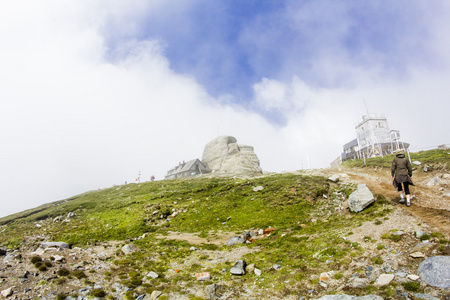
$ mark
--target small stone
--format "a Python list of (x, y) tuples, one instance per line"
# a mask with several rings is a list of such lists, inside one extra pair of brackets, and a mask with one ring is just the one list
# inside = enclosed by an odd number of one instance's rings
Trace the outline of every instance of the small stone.
[(252, 191), (257, 192), (262, 190), (265, 188), (262, 186), (258, 186), (252, 189), (254, 190)]
[(190, 249), (190, 251), (197, 251), (198, 249), (197, 248), (192, 246)]
[(58, 262), (60, 262), (64, 260), (64, 257), (59, 255), (55, 255), (53, 256), (55, 261)]
[(281, 265), (277, 264), (276, 264), (272, 266), (272, 269), (276, 270), (280, 270), (281, 269)]
[(246, 271), (249, 273), (253, 273), (255, 269), (255, 264), (251, 264), (246, 267)]
[(149, 299), (154, 300), (155, 300), (163, 294), (161, 293), (163, 292), (159, 291), (156, 290), (152, 292), (150, 296), (151, 298)]
[(262, 272), (260, 269), (256, 268), (254, 270), (254, 274), (257, 276), (261, 276)]
[(420, 161), (413, 161), (412, 164), (419, 166), (422, 164)]
[(231, 267), (230, 273), (234, 275), (245, 275), (246, 263), (244, 260), (238, 260), (232, 268)]
[(348, 287), (355, 288), (363, 288), (367, 287), (370, 283), (369, 279), (365, 278), (354, 277), (350, 279), (347, 285)]
[(329, 281), (330, 279), (330, 277), (328, 273), (324, 272), (325, 273), (321, 273), (319, 278), (321, 282), (322, 281)]
[(416, 275), (411, 274), (407, 276), (407, 278), (413, 281), (417, 281), (420, 277)]
[(418, 230), (417, 229), (414, 233), (417, 239), (418, 238), (420, 239), (423, 235), (427, 234), (425, 232)]
[(204, 281), (211, 280), (211, 276), (210, 273), (206, 272), (202, 272), (204, 273), (196, 273), (195, 276), (196, 277), (198, 281)]
[(414, 252), (410, 254), (411, 257), (416, 258), (424, 258), (425, 256), (423, 253), (419, 252)]
[(212, 285), (208, 285), (205, 289), (206, 295), (207, 295), (207, 299), (214, 299), (218, 297), (217, 292), (217, 291), (220, 287), (221, 286), (214, 284), (210, 284)]
[(159, 276), (156, 272), (152, 271), (150, 271), (146, 276), (146, 277), (150, 277), (154, 279), (158, 278)]
[(122, 250), (122, 252), (126, 255), (136, 252), (139, 252), (140, 250), (141, 249), (137, 246), (133, 244), (126, 244), (128, 245), (124, 245), (121, 250)]
[(4, 290), (0, 292), (1, 295), (6, 298), (12, 295), (13, 293), (12, 287), (8, 287), (10, 288)]
[(378, 278), (374, 284), (375, 286), (379, 287), (387, 285), (394, 279), (394, 275), (392, 274), (381, 274)]

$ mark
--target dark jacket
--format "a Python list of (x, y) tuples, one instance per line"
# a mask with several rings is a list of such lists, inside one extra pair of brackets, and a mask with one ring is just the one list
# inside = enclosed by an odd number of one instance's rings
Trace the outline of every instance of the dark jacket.
[(405, 182), (409, 182), (412, 186), (413, 184), (411, 179), (412, 173), (412, 168), (411, 164), (408, 159), (407, 159), (403, 153), (398, 153), (394, 159), (392, 163), (391, 170), (391, 174), (393, 178), (394, 176), (394, 183), (393, 181), (394, 186), (397, 186), (397, 184)]

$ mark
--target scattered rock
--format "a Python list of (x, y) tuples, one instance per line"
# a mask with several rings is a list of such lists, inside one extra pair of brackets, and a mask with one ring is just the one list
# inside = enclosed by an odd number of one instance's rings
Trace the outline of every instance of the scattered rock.
[(407, 276), (407, 278), (413, 281), (417, 281), (420, 277), (416, 275), (411, 274)]
[(420, 264), (418, 271), (420, 278), (428, 284), (435, 287), (446, 288), (450, 288), (450, 256), (434, 256), (426, 259)]
[(4, 290), (0, 292), (1, 295), (6, 298), (12, 295), (13, 294), (13, 290), (11, 289), (14, 287), (9, 287), (9, 288)]
[(127, 244), (123, 246), (121, 250), (122, 250), (122, 252), (126, 255), (136, 252), (139, 252), (140, 250), (141, 249), (137, 246), (133, 244)]
[(0, 249), (0, 256), (5, 256), (7, 252), (6, 250), (2, 249)]
[(375, 286), (379, 287), (387, 285), (394, 279), (394, 275), (392, 274), (381, 274), (378, 278), (374, 284)]
[(363, 296), (360, 297), (356, 296), (347, 295), (343, 294), (345, 295), (326, 295), (320, 298), (315, 299), (318, 300), (383, 300), (383, 298), (379, 296), (375, 295), (371, 295)]
[(204, 281), (211, 280), (211, 276), (210, 273), (206, 272), (202, 272), (204, 273), (196, 273), (195, 276), (198, 281)]
[(330, 277), (328, 273), (326, 272), (322, 273), (321, 273), (319, 277), (319, 280), (322, 281), (329, 281), (330, 279)]
[(220, 286), (215, 284), (210, 284), (212, 285), (208, 285), (205, 289), (206, 294), (207, 298), (205, 299), (214, 299), (218, 298), (218, 293), (217, 293), (220, 288)]
[(256, 268), (254, 270), (254, 274), (257, 276), (261, 276), (262, 272), (260, 269)]
[(413, 295), (415, 296), (415, 297), (420, 299), (431, 300), (438, 300), (440, 299), (427, 294), (417, 293)]
[(44, 242), (46, 243), (41, 243), (40, 248), (44, 249), (53, 248), (60, 250), (64, 249), (68, 249), (70, 248), (68, 244), (64, 242)]
[(430, 186), (436, 186), (442, 184), (443, 182), (439, 177), (435, 177), (433, 178), (425, 185)]
[(152, 271), (148, 272), (150, 273), (147, 273), (146, 277), (149, 277), (155, 279), (159, 277), (159, 276), (156, 272)]
[(249, 237), (250, 239), (251, 234), (248, 231), (242, 234), (243, 235), (233, 237), (228, 240), (227, 242), (227, 246), (237, 245), (238, 244), (242, 244), (246, 242)]
[(373, 195), (365, 184), (359, 184), (357, 190), (355, 191), (349, 196), (348, 203), (350, 211), (355, 212), (359, 212), (361, 211), (374, 202), (374, 197)]
[(370, 283), (369, 279), (366, 278), (352, 277), (349, 281), (347, 285), (348, 287), (353, 288), (363, 288), (367, 287)]
[(152, 292), (150, 296), (150, 298), (151, 300), (155, 300), (160, 297), (163, 293), (160, 291), (155, 290), (155, 291)]
[(410, 254), (411, 257), (416, 258), (424, 258), (425, 256), (423, 253), (419, 252), (414, 252)]
[(230, 273), (234, 275), (245, 275), (246, 266), (246, 262), (243, 260), (238, 260), (232, 268), (231, 267)]
[(254, 190), (252, 191), (257, 192), (262, 190), (265, 188), (262, 186), (258, 186), (252, 189)]
[(420, 161), (413, 161), (412, 164), (419, 166), (422, 164)]
[(423, 235), (427, 234), (425, 232), (418, 230), (417, 229), (414, 233), (417, 239), (418, 238), (420, 239)]
[(255, 269), (255, 264), (251, 264), (246, 267), (246, 272), (251, 273), (253, 273)]
[(329, 177), (328, 180), (335, 183), (339, 182), (339, 176), (337, 175), (333, 175)]

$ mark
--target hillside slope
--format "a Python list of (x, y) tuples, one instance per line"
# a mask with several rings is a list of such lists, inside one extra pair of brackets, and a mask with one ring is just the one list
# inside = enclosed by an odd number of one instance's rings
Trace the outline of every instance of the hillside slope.
[[(94, 296), (112, 299), (224, 299), (281, 299), (318, 298), (326, 294), (379, 295), (385, 298), (412, 298), (422, 294), (442, 299), (448, 296), (449, 290), (428, 284), (421, 278), (417, 278), (419, 265), (428, 257), (449, 255), (449, 207), (447, 168), (434, 166), (428, 173), (418, 169), (414, 173), (413, 202), (411, 208), (398, 204), (397, 194), (390, 183), (388, 168), (372, 167), (366, 168), (346, 167), (281, 174), (269, 174), (256, 178), (222, 178), (200, 177), (187, 180), (174, 180), (125, 185), (87, 193), (8, 217), (0, 219), (0, 259), (0, 291), (12, 299), (87, 299)], [(375, 203), (358, 214), (347, 210), (347, 199), (358, 183), (366, 183), (375, 196)], [(243, 275), (230, 274), (235, 263), (243, 259), (248, 264)], [(392, 274), (395, 279), (381, 286), (376, 282), (382, 274)], [(227, 246), (227, 241), (234, 236), (244, 236), (243, 243)], [(424, 184), (434, 177), (442, 178), (440, 185), (428, 187)], [(327, 179), (336, 173), (340, 179), (337, 183)], [(199, 275), (208, 280), (198, 280)]]

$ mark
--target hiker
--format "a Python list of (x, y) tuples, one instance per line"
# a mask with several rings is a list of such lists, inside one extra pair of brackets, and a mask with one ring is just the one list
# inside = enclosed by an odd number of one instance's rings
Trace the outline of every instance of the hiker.
[(391, 174), (393, 181), (393, 185), (398, 191), (400, 195), (400, 203), (405, 203), (405, 194), (406, 196), (406, 204), (409, 208), (410, 204), (410, 193), (409, 186), (414, 185), (411, 179), (412, 175), (412, 169), (410, 161), (405, 157), (405, 154), (400, 151), (396, 155), (392, 163), (391, 170)]

